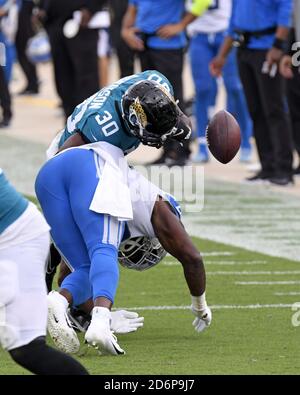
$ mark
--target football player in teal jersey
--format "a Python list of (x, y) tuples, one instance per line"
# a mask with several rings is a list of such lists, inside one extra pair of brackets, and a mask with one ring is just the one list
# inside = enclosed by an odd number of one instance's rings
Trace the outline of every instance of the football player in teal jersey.
[(157, 71), (152, 70), (140, 73), (124, 78), (101, 90), (77, 106), (72, 115), (68, 118), (66, 127), (62, 133), (56, 147), (52, 150), (52, 154), (67, 148), (102, 141), (109, 143), (121, 149), (126, 154), (136, 149), (140, 143), (159, 148), (167, 141), (174, 139), (180, 141), (189, 139), (191, 134), (191, 127), (189, 118), (182, 112), (173, 97), (173, 89), (167, 78)]
[(84, 375), (88, 374), (84, 367), (72, 358), (50, 347), (46, 343), (47, 302), (45, 282), (44, 283), (45, 265), (50, 241), (49, 232), (49, 227), (45, 220), (34, 204), (30, 202), (14, 189), (5, 176), (0, 167), (0, 346), (6, 350), (14, 361), (34, 374), (47, 375)]

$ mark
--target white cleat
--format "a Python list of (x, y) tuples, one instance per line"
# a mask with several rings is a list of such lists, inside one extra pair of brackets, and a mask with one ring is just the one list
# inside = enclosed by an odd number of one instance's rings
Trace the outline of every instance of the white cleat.
[(56, 291), (53, 291), (48, 294), (47, 298), (48, 304), (48, 321), (47, 328), (50, 335), (53, 341), (57, 348), (64, 352), (69, 353), (74, 353), (78, 352), (80, 347), (80, 343), (76, 333), (71, 324), (67, 315), (67, 310), (68, 304), (65, 298)]
[(116, 337), (110, 329), (111, 313), (108, 308), (98, 307), (94, 307), (92, 315), (91, 323), (86, 332), (85, 337), (86, 342), (88, 343), (99, 351), (104, 355), (121, 355), (126, 353), (119, 345)]

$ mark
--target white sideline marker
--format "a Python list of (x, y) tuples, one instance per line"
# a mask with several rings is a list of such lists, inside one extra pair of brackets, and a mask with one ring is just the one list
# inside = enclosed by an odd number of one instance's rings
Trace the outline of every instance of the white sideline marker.
[[(255, 304), (251, 305), (213, 305), (209, 307), (213, 310), (221, 310), (225, 309), (228, 310), (243, 309), (248, 310), (259, 309), (263, 309), (276, 308), (274, 309), (283, 308), (290, 308), (294, 305), (292, 304)], [(123, 309), (127, 310), (142, 311), (154, 311), (177, 310), (190, 310), (190, 306), (140, 306), (138, 307), (118, 307), (117, 311), (118, 310)]]
[[(210, 257), (227, 256), (232, 256), (237, 254), (233, 252), (223, 251), (224, 252), (220, 251), (221, 252), (215, 251), (211, 251), (213, 252), (201, 252), (201, 254), (203, 257), (212, 256)], [(172, 254), (171, 256), (168, 252), (167, 257), (172, 257)]]
[(275, 292), (274, 295), (277, 296), (296, 296), (300, 295), (300, 292)]
[[(263, 265), (267, 264), (267, 261), (254, 261), (250, 262), (232, 261), (206, 261), (204, 262), (205, 266), (209, 265), (224, 266), (233, 266), (238, 265), (242, 266), (247, 265)], [(171, 260), (173, 261), (167, 261), (162, 263), (163, 265), (168, 266), (181, 266), (180, 262), (179, 262), (175, 260)]]
[(234, 275), (238, 276), (243, 275), (299, 275), (300, 273), (300, 271), (216, 271), (214, 272), (207, 272), (207, 275), (213, 276), (216, 275)]
[(252, 281), (246, 282), (235, 282), (236, 285), (293, 285), (300, 284), (300, 281)]
[(201, 255), (204, 256), (232, 256), (236, 254), (232, 252), (228, 252), (224, 251), (226, 252), (202, 252)]

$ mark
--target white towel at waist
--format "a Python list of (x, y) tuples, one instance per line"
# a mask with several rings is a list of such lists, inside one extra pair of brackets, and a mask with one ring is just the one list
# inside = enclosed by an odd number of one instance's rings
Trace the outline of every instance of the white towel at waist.
[(95, 212), (103, 214), (108, 214), (119, 219), (119, 221), (133, 220), (133, 211), (129, 186), (128, 181), (128, 176), (129, 168), (123, 152), (121, 149), (105, 142), (97, 142), (95, 143), (89, 144), (77, 147), (77, 148), (93, 150), (102, 160), (104, 164), (100, 170), (102, 174), (99, 174), (99, 181), (93, 198), (89, 208)]
[[(92, 150), (101, 158), (104, 164), (99, 175), (99, 182), (89, 209), (98, 213), (107, 214), (117, 217), (119, 221), (133, 220), (133, 211), (129, 187), (128, 180), (128, 174), (129, 168), (123, 152), (121, 149), (105, 142), (96, 142), (93, 143), (67, 149), (56, 155), (59, 155), (68, 150), (78, 148)], [(55, 138), (47, 151), (47, 156), (49, 160), (54, 156), (58, 149), (58, 143), (61, 137), (62, 131)]]

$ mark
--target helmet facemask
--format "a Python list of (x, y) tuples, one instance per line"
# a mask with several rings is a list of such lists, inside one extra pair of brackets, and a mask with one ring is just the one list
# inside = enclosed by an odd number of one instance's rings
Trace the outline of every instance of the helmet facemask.
[(150, 238), (145, 236), (136, 237), (130, 238), (122, 242), (119, 249), (119, 254), (118, 258), (121, 265), (129, 269), (133, 269), (139, 271), (143, 271), (151, 268), (158, 264), (165, 256), (166, 252), (159, 242), (157, 238)]

